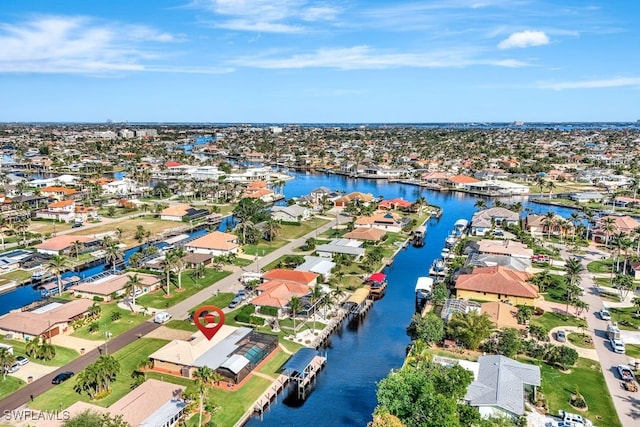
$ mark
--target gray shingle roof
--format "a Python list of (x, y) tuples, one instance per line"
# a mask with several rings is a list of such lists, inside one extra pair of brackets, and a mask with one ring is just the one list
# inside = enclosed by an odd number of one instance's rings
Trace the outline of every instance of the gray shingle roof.
[(513, 414), (520, 415), (524, 413), (524, 384), (540, 386), (540, 371), (539, 367), (518, 362), (505, 356), (496, 355), (494, 356), (481, 356), (478, 361), (480, 365), (478, 378), (469, 386), (465, 398), (471, 406), (496, 406)]

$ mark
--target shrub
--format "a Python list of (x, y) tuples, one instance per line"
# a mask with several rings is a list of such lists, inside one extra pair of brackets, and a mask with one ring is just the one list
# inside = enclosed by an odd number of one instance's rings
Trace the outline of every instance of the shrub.
[(89, 324), (88, 328), (88, 332), (93, 333), (93, 332), (97, 332), (99, 330), (100, 326), (98, 322), (93, 322)]
[(111, 314), (110, 318), (112, 322), (115, 322), (121, 319), (122, 315), (119, 311), (115, 311)]
[(270, 316), (274, 316), (274, 317), (278, 315), (278, 309), (275, 307), (261, 306), (258, 311), (259, 311), (259, 313)]
[(99, 296), (94, 296), (93, 299), (93, 301), (98, 302), (103, 302), (104, 300), (104, 298)]

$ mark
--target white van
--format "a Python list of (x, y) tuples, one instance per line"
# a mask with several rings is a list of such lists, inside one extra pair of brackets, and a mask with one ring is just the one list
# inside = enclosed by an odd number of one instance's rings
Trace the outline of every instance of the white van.
[(160, 312), (155, 315), (154, 320), (155, 323), (162, 324), (166, 322), (171, 319), (171, 315), (167, 312)]

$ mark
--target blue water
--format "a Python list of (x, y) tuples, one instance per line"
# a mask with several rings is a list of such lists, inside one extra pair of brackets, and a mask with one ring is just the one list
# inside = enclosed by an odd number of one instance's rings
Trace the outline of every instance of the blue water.
[[(404, 359), (406, 348), (410, 341), (406, 334), (406, 329), (415, 310), (415, 295), (414, 288), (418, 277), (428, 275), (430, 265), (440, 254), (445, 239), (452, 229), (456, 220), (462, 218), (470, 220), (476, 209), (474, 205), (477, 199), (460, 193), (441, 193), (406, 185), (378, 180), (359, 180), (341, 176), (295, 173), (296, 180), (287, 182), (284, 191), (286, 197), (300, 196), (319, 186), (325, 186), (333, 190), (358, 191), (388, 198), (401, 197), (411, 201), (422, 195), (430, 203), (444, 208), (441, 220), (431, 220), (428, 225), (426, 243), (423, 248), (410, 247), (401, 251), (395, 259), (393, 265), (386, 269), (389, 284), (385, 297), (376, 303), (361, 323), (346, 324), (332, 337), (330, 346), (325, 350), (328, 360), (325, 368), (318, 376), (316, 387), (304, 402), (282, 395), (261, 420), (255, 417), (248, 422), (248, 427), (269, 426), (298, 426), (306, 422), (314, 426), (364, 426), (369, 422), (376, 403), (376, 384), (392, 370), (400, 367)], [(530, 204), (523, 198), (515, 198), (506, 202), (519, 201), (536, 213), (544, 213), (550, 208), (544, 205)], [(553, 209), (565, 217), (571, 213), (569, 209)]]

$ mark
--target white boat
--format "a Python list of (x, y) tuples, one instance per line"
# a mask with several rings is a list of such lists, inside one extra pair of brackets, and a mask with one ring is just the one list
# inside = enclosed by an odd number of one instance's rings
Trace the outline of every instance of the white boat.
[(35, 281), (43, 279), (46, 273), (46, 269), (41, 267), (38, 267), (32, 272), (31, 279)]
[(418, 277), (415, 287), (416, 297), (428, 298), (430, 296), (433, 290), (433, 285), (434, 281), (433, 278), (427, 277)]
[(450, 257), (451, 255), (450, 249), (445, 247), (444, 249), (443, 247), (441, 254), (441, 258), (446, 259)]

